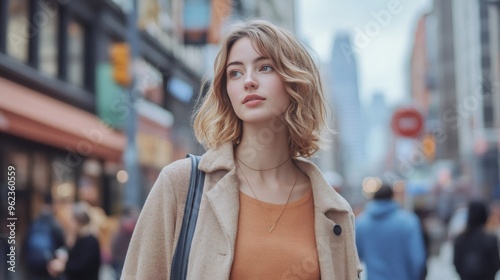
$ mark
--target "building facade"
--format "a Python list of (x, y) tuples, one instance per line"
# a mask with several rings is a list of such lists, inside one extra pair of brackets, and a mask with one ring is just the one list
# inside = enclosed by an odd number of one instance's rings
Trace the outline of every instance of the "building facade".
[(486, 1), (435, 1), (433, 11), (420, 19), (416, 33), (411, 67), (412, 93), (414, 103), (421, 107), (426, 119), (426, 134), (434, 139), (435, 145), (434, 157), (428, 158), (434, 180), (433, 186), (437, 194), (442, 217), (446, 219), (454, 208), (471, 198), (478, 197), (494, 200), (499, 198), (498, 135), (498, 126), (495, 126), (495, 68), (498, 63), (493, 57), (499, 50), (495, 46), (493, 21), (495, 5)]
[[(127, 10), (117, 1), (13, 0), (0, 0), (0, 166), (4, 171), (11, 166), (15, 168), (16, 176), (15, 204), (17, 255), (21, 253), (26, 232), (32, 220), (38, 216), (45, 194), (52, 194), (56, 216), (65, 229), (71, 216), (71, 206), (74, 201), (83, 200), (102, 210), (107, 220), (100, 236), (104, 259), (109, 258), (112, 230), (123, 207), (124, 186), (128, 175), (124, 169), (124, 154), (128, 141), (125, 131), (131, 107), (137, 112), (135, 138), (138, 153), (135, 159), (140, 176), (137, 188), (137, 203), (142, 203), (163, 166), (199, 148), (186, 123), (179, 123), (172, 108), (189, 112), (193, 109), (195, 92), (199, 87), (204, 56), (201, 47), (187, 46), (176, 35), (173, 28), (154, 28), (148, 22), (149, 13), (140, 14), (137, 35), (137, 55), (130, 65), (135, 74), (134, 87), (121, 86), (113, 77), (113, 46), (128, 41)], [(8, 273), (6, 265), (6, 211), (2, 210), (0, 216), (2, 220), (0, 279), (24, 279), (22, 262), (18, 257), (17, 274)], [(0, 174), (0, 199), (7, 202), (6, 172)], [(182, 1), (168, 1), (173, 6), (182, 6)], [(140, 7), (142, 12), (147, 9), (145, 0)], [(173, 14), (168, 5), (164, 13)]]

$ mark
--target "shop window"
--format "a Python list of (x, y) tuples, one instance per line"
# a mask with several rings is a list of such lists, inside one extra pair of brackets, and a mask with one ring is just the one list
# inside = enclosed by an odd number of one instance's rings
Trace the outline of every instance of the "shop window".
[(69, 40), (68, 45), (68, 59), (67, 63), (68, 67), (68, 81), (73, 84), (83, 88), (84, 84), (85, 54), (84, 44), (85, 32), (84, 26), (73, 19), (68, 26), (68, 36)]
[(78, 186), (77, 195), (79, 200), (85, 201), (92, 205), (97, 206), (102, 206), (102, 194), (101, 192), (102, 188), (101, 184), (102, 178), (102, 166), (100, 162), (94, 159), (86, 159), (82, 166), (82, 174), (78, 180)]
[(8, 7), (7, 38), (7, 42), (6, 51), (8, 55), (21, 61), (26, 63), (28, 58), (28, 49), (30, 34), (30, 24), (28, 18), (29, 11), (29, 7), (28, 0), (10, 0)]
[[(58, 69), (57, 64), (58, 55), (57, 57), (58, 23), (58, 14), (55, 10), (50, 13), (46, 13), (46, 19), (45, 24), (40, 26), (40, 41), (39, 66), (41, 71), (53, 77), (56, 77)], [(45, 1), (41, 1), (40, 3), (42, 11), (49, 11), (55, 9)]]
[(70, 153), (63, 157), (59, 157), (52, 161), (51, 165), (52, 179), (51, 186), (54, 188), (51, 190), (53, 194), (59, 198), (66, 200), (66, 199), (70, 200), (74, 199), (75, 195), (75, 185), (77, 168), (81, 165), (81, 159), (78, 155), (74, 155)]
[(32, 170), (33, 174), (32, 179), (33, 177), (33, 186), (36, 191), (44, 194), (50, 192), (50, 167), (48, 159), (46, 154), (43, 154), (38, 152), (33, 155), (33, 168)]
[(163, 76), (159, 69), (152, 64), (146, 61), (141, 59), (136, 65), (137, 68), (136, 75), (137, 86), (141, 91), (146, 99), (151, 101), (159, 105), (163, 104), (164, 89), (163, 84)]
[(104, 181), (103, 192), (103, 204), (106, 212), (112, 215), (119, 214), (123, 208), (124, 191), (125, 185), (128, 179), (128, 173), (124, 170), (122, 165), (116, 163), (110, 162), (105, 162), (103, 171), (104, 171), (103, 177)]

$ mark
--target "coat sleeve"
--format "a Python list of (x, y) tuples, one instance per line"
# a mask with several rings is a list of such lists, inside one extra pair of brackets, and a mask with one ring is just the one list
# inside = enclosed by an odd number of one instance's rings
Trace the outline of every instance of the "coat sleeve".
[[(362, 224), (362, 220), (359, 218), (363, 216), (359, 216), (355, 221), (355, 233), (356, 245), (358, 256), (360, 260), (360, 261), (364, 261), (365, 256), (364, 255), (363, 239), (362, 232), (363, 234)], [(362, 215), (364, 214), (359, 214)]]
[(423, 237), (421, 231), (420, 223), (417, 216), (412, 215), (410, 220), (412, 224), (412, 230), (410, 230), (408, 234), (410, 239), (408, 243), (410, 247), (409, 250), (408, 255), (410, 258), (410, 262), (412, 271), (413, 279), (421, 279), (424, 272), (426, 257), (425, 247)]
[(498, 246), (498, 240), (496, 236), (494, 235), (489, 235), (487, 238), (488, 245), (486, 249), (487, 251), (486, 255), (487, 255), (486, 259), (487, 259), (489, 263), (487, 266), (489, 271), (487, 273), (493, 277), (495, 277), (495, 275), (500, 268), (500, 258)]
[(135, 227), (127, 253), (121, 278), (122, 280), (143, 279), (168, 279), (170, 271), (170, 266), (174, 249), (175, 224), (177, 212), (177, 200), (174, 188), (164, 168), (150, 191)]
[(357, 279), (360, 279), (361, 272), (363, 271), (361, 261), (361, 254), (358, 242), (357, 234), (356, 219), (356, 218), (353, 212), (350, 213), (351, 221), (354, 233), (354, 245), (356, 253), (356, 259), (357, 275)]

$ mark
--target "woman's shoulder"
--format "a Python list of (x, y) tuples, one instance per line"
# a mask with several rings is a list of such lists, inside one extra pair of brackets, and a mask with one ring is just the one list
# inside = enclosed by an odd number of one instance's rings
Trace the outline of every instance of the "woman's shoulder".
[(172, 175), (177, 175), (175, 176), (181, 175), (185, 173), (190, 175), (191, 169), (191, 160), (188, 158), (182, 158), (184, 159), (179, 159), (174, 161), (166, 166), (162, 169), (161, 173), (166, 175), (170, 177)]
[(191, 161), (188, 157), (183, 159), (179, 159), (174, 161), (163, 168), (160, 173), (157, 180), (160, 185), (165, 185), (165, 184), (169, 185), (173, 188), (178, 189), (178, 188), (183, 189), (187, 188), (187, 187), (191, 173)]

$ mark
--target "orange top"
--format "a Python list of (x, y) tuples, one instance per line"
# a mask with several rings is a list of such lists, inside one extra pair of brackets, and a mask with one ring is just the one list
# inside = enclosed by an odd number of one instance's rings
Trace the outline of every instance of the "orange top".
[(237, 237), (235, 247), (235, 253), (230, 278), (239, 280), (252, 279), (320, 279), (320, 275), (314, 228), (314, 206), (311, 188), (307, 193), (298, 200), (288, 204), (273, 231), (269, 232), (265, 214), (272, 224), (280, 214), (284, 204), (273, 204), (259, 201), (252, 197), (240, 192), (240, 207)]

